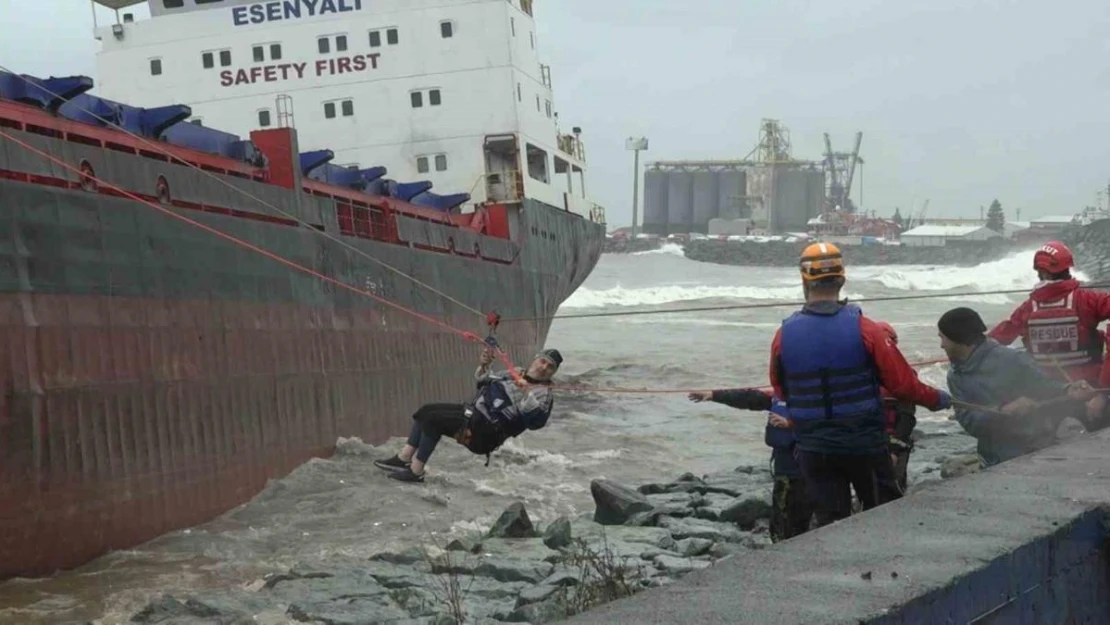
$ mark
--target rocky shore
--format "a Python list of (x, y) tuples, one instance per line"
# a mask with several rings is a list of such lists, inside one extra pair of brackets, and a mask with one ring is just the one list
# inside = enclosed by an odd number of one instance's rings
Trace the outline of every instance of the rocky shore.
[[(972, 266), (1000, 259), (1023, 248), (1001, 239), (992, 239), (970, 243), (950, 243), (944, 247), (921, 247), (870, 245), (851, 246), (843, 248), (850, 264), (859, 266), (874, 265), (941, 265)], [(719, 264), (749, 266), (794, 266), (806, 243), (734, 241), (700, 240), (685, 244), (685, 256), (692, 260)]]
[(1072, 248), (1078, 266), (1088, 277), (1093, 282), (1105, 283), (1110, 282), (1110, 219), (1096, 221), (1085, 227), (1070, 227), (1062, 233), (1061, 239)]
[(634, 239), (629, 237), (615, 238), (607, 238), (603, 246), (603, 253), (634, 253), (655, 250), (660, 248), (666, 241), (658, 238), (646, 239)]
[[(347, 625), (378, 623), (430, 624), (551, 622), (673, 580), (729, 556), (768, 546), (771, 476), (766, 466), (743, 466), (734, 470), (700, 476), (685, 474), (673, 482), (645, 484), (634, 489), (602, 478), (590, 483), (595, 511), (572, 518), (560, 517), (540, 528), (531, 520), (523, 504), (512, 503), (486, 533), (454, 536), (449, 542), (437, 542), (435, 536), (419, 536), (421, 543), (396, 552), (383, 552), (366, 559), (329, 559), (326, 566), (293, 566), (235, 588), (183, 597), (164, 594), (133, 615), (131, 623), (187, 625), (211, 624), (230, 625), (296, 623)], [(921, 433), (910, 469), (916, 483), (978, 470), (967, 436)]]

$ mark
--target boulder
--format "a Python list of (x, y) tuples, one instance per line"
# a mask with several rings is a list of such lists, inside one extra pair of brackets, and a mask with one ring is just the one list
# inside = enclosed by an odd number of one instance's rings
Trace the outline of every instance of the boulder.
[(750, 530), (754, 528), (758, 520), (770, 518), (772, 511), (771, 505), (762, 498), (754, 498), (754, 497), (736, 501), (731, 505), (722, 510), (718, 519), (723, 522), (731, 522), (736, 524), (744, 530)]
[(524, 507), (523, 503), (514, 501), (501, 515), (490, 529), (488, 536), (500, 538), (529, 538), (537, 536), (535, 529)]
[(676, 550), (680, 555), (688, 557), (704, 555), (710, 551), (714, 544), (712, 540), (701, 538), (687, 538), (677, 542), (676, 546)]
[(571, 524), (569, 519), (565, 516), (561, 516), (547, 526), (543, 534), (543, 543), (548, 547), (552, 549), (560, 549), (570, 545), (572, 538)]
[(482, 548), (482, 544), (481, 540), (471, 537), (460, 537), (449, 542), (446, 547), (446, 551), (452, 551), (476, 554), (480, 552)]
[(688, 538), (704, 538), (715, 542), (728, 541), (737, 542), (744, 539), (744, 534), (730, 525), (715, 523), (697, 519), (678, 519), (671, 517), (662, 517), (660, 521), (660, 527), (666, 528), (677, 541)]
[(605, 525), (620, 525), (625, 523), (629, 518), (638, 513), (651, 511), (653, 507), (649, 501), (640, 493), (610, 480), (592, 480), (591, 485), (591, 491), (595, 504), (594, 520), (598, 523)]
[(979, 472), (981, 470), (979, 458), (977, 454), (963, 454), (946, 457), (941, 464), (941, 475), (943, 479), (948, 479)]

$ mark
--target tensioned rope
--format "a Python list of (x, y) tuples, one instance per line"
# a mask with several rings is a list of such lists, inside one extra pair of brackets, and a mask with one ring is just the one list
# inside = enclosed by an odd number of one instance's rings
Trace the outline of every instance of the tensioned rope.
[[(472, 332), (461, 330), (445, 322), (387, 299), (367, 290), (354, 286), (305, 266), (213, 227), (192, 219), (171, 209), (139, 196), (128, 190), (86, 173), (74, 166), (0, 129), (0, 136), (82, 177), (88, 178), (107, 188), (114, 190), (123, 196), (146, 205), (164, 214), (201, 229), (288, 267), (368, 298), (456, 334), (466, 340), (482, 345), (487, 349), (491, 349), (518, 383), (525, 384), (506, 352), (496, 346), (492, 346)], [(558, 385), (559, 390), (604, 393), (668, 394), (701, 391), (705, 389), (642, 389), (577, 387), (570, 385)], [(940, 363), (945, 360), (933, 360), (913, 364), (917, 366)], [(933, 294), (928, 297), (953, 297), (949, 294)], [(793, 303), (777, 303), (773, 306), (798, 305)], [(771, 307), (765, 304), (748, 305), (748, 307)], [(918, 300), (924, 296), (912, 296)]]
[[(712, 306), (687, 307), (668, 309), (621, 311), (559, 315), (548, 317), (516, 317), (502, 319), (502, 322), (578, 319), (648, 315), (658, 315), (678, 313), (703, 312), (790, 307), (800, 307), (805, 303), (801, 301), (777, 301), (743, 304)], [(988, 295), (1017, 294), (1028, 293), (1030, 289), (1018, 289), (954, 293), (937, 293), (866, 298), (855, 300), (846, 300), (852, 303), (866, 303), (900, 301), (927, 299), (971, 297)], [(1084, 288), (1097, 289), (1110, 288), (1110, 282), (1083, 284)]]
[[(323, 237), (360, 256), (438, 295), (464, 309), (482, 317), (486, 314), (385, 262), (327, 232), (319, 230), (296, 215), (284, 210), (204, 169), (177, 156), (161, 144), (136, 134), (87, 108), (79, 107), (85, 113), (141, 142), (171, 159), (194, 169), (204, 175), (287, 218), (313, 233)], [(8, 72), (33, 87), (62, 100), (66, 98), (41, 85), (32, 82), (25, 77), (0, 64), (0, 71)]]
[[(0, 136), (50, 161), (83, 177), (90, 178), (106, 188), (114, 190), (123, 196), (146, 205), (164, 214), (201, 229), (291, 268), (355, 293), (362, 295), (401, 312), (408, 314), (438, 327), (451, 331), (466, 340), (489, 346), (484, 340), (473, 333), (458, 329), (445, 322), (387, 299), (369, 291), (349, 284), (305, 266), (213, 227), (190, 218), (171, 209), (141, 197), (126, 189), (85, 173), (78, 168), (36, 147), (17, 138), (0, 128)], [(498, 348), (494, 351), (518, 381), (514, 366), (507, 354)]]

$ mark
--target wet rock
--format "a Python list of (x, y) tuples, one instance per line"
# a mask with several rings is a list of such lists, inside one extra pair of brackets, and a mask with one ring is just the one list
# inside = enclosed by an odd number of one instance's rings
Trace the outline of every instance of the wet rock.
[(543, 536), (543, 543), (548, 547), (552, 549), (560, 549), (570, 545), (572, 538), (571, 524), (569, 519), (564, 516), (561, 516), (551, 523), (545, 530)]
[(453, 540), (447, 544), (446, 549), (448, 551), (464, 552), (474, 554), (479, 553), (482, 548), (482, 544), (481, 540), (471, 537), (462, 537)]
[(543, 602), (526, 605), (516, 609), (503, 620), (510, 622), (522, 622), (540, 624), (556, 621), (566, 617), (566, 611), (561, 602), (556, 597)]
[(529, 538), (537, 536), (535, 529), (524, 507), (523, 503), (514, 501), (501, 515), (488, 532), (488, 536), (502, 538)]
[(264, 577), (264, 583), (262, 587), (265, 589), (272, 589), (279, 583), (288, 581), (304, 579), (321, 579), (333, 576), (328, 572), (299, 569), (293, 569), (286, 573), (271, 574)]
[(739, 541), (744, 538), (744, 534), (735, 528), (728, 525), (710, 522), (698, 519), (678, 519), (671, 517), (663, 517), (660, 521), (660, 527), (666, 528), (677, 541), (688, 538), (701, 538), (711, 540), (715, 542), (726, 541)]
[(529, 588), (520, 593), (517, 599), (517, 607), (541, 602), (550, 598), (563, 590), (559, 587), (540, 584)]
[(411, 614), (395, 604), (388, 596), (375, 595), (370, 597), (358, 596), (348, 596), (336, 601), (316, 602), (293, 602), (285, 613), (291, 618), (297, 621), (322, 625), (363, 625), (367, 623), (409, 619)]
[(393, 564), (412, 564), (425, 561), (427, 558), (426, 552), (422, 547), (413, 546), (396, 553), (392, 552), (384, 552), (376, 554), (370, 557), (370, 561), (378, 561)]
[(707, 568), (711, 563), (704, 560), (695, 560), (688, 558), (683, 558), (664, 555), (660, 555), (655, 558), (654, 563), (660, 569), (677, 574), (681, 574), (700, 569)]
[(587, 522), (573, 524), (575, 535), (584, 539), (592, 545), (598, 545), (604, 542), (613, 543), (631, 543), (662, 548), (662, 549), (673, 550), (676, 542), (668, 530), (657, 527), (608, 526)]
[(650, 502), (641, 493), (609, 480), (592, 480), (591, 485), (591, 492), (595, 505), (594, 521), (606, 525), (619, 525), (625, 523), (633, 515), (643, 512), (650, 512), (653, 508)]
[(240, 625), (254, 622), (249, 615), (238, 611), (226, 612), (208, 603), (189, 597), (183, 604), (171, 595), (165, 594), (161, 597), (153, 601), (132, 617), (131, 622), (143, 624), (206, 625)]
[(554, 569), (554, 565), (548, 562), (523, 559), (516, 559), (493, 556), (474, 562), (437, 562), (432, 569), (433, 575), (454, 574), (461, 574), (488, 577), (500, 582), (528, 582), (534, 584), (540, 582), (551, 574)]
[(702, 538), (688, 538), (683, 540), (678, 541), (676, 545), (676, 550), (680, 555), (688, 557), (703, 555), (709, 552), (715, 543), (711, 540)]
[(977, 454), (964, 454), (946, 457), (941, 464), (941, 475), (943, 479), (948, 479), (979, 472), (980, 470), (980, 462)]
[(725, 522), (731, 522), (736, 524), (744, 530), (751, 530), (759, 519), (769, 519), (772, 511), (771, 505), (762, 498), (750, 498), (742, 500), (738, 500), (720, 513), (719, 520)]
[(523, 560), (549, 561), (561, 555), (559, 551), (549, 548), (541, 538), (529, 538), (525, 539), (490, 539), (485, 542), (480, 553), (484, 558), (490, 556)]

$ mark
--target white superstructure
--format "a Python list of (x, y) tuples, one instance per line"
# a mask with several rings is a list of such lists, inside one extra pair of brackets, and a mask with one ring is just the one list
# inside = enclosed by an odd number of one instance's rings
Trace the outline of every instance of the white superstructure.
[[(98, 95), (137, 106), (156, 106), (174, 103), (188, 104), (203, 125), (243, 135), (256, 128), (292, 126), (297, 129), (302, 151), (328, 148), (335, 152), (334, 164), (385, 165), (389, 178), (401, 181), (430, 180), (438, 193), (470, 192), (474, 203), (490, 200), (509, 201), (529, 197), (600, 220), (601, 211), (586, 198), (584, 150), (577, 134), (559, 134), (548, 67), (540, 63), (530, 0), (147, 0), (152, 18), (137, 21), (117, 10), (117, 23), (96, 28), (103, 49), (98, 53)], [(131, 0), (95, 0), (109, 7), (142, 3)]]

